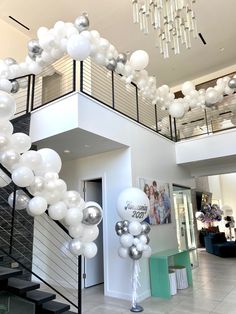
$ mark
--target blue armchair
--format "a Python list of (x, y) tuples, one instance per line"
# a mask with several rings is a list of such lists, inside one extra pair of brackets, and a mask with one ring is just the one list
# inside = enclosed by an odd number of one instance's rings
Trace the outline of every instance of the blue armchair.
[(220, 233), (210, 233), (204, 237), (205, 244), (206, 250), (209, 253), (222, 257), (236, 257), (236, 243), (233, 241), (227, 241), (224, 231)]

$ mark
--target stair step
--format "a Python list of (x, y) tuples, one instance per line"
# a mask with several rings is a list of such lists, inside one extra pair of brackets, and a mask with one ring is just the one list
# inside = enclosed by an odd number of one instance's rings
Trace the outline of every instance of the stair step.
[(70, 306), (59, 302), (51, 301), (46, 303), (45, 302), (42, 306), (42, 310), (41, 313), (46, 314), (56, 314), (63, 313), (70, 309)]
[(11, 277), (17, 276), (22, 274), (22, 271), (18, 269), (13, 269), (4, 267), (0, 267), (0, 281), (3, 280), (5, 280)]
[(37, 304), (38, 305), (40, 305), (46, 302), (48, 302), (56, 298), (56, 295), (51, 293), (41, 291), (37, 290), (33, 290), (35, 291), (30, 291), (26, 293), (26, 297), (28, 300), (33, 302)]
[(16, 278), (9, 278), (8, 281), (8, 285), (7, 289), (10, 291), (18, 294), (22, 294), (29, 291), (37, 289), (40, 287), (40, 284), (29, 281), (23, 280)]
[(69, 311), (65, 311), (67, 312), (63, 312), (63, 314), (77, 314), (75, 312)]

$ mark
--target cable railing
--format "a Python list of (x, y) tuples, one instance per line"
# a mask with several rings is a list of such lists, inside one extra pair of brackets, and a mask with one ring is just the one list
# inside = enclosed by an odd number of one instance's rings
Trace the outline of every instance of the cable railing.
[[(67, 244), (71, 238), (59, 224), (51, 219), (46, 213), (38, 217), (34, 218), (28, 215), (26, 210), (19, 210), (15, 208), (16, 204), (13, 196), (13, 209), (8, 203), (8, 197), (12, 192), (15, 197), (18, 188), (12, 183), (1, 189), (0, 198), (0, 252), (4, 252), (4, 266), (10, 267), (19, 265), (23, 272), (23, 279), (36, 281), (43, 284), (41, 290), (53, 290), (62, 301), (69, 304), (75, 310), (81, 314), (81, 259), (71, 254), (68, 249)], [(2, 165), (0, 169), (4, 170)], [(28, 190), (22, 189), (26, 192)]]
[(80, 78), (80, 91), (92, 98), (163, 136), (174, 141), (178, 141), (202, 135), (205, 135), (236, 127), (236, 95), (225, 96), (222, 102), (210, 107), (202, 108), (200, 107), (191, 109), (182, 119), (174, 119), (170, 117), (167, 110), (162, 110), (159, 105), (154, 105), (147, 99), (143, 98), (135, 84), (126, 84), (122, 76), (96, 64), (89, 58), (79, 64), (67, 56), (64, 56), (53, 64), (45, 68), (41, 74), (36, 76), (32, 75), (15, 79), (21, 82), (19, 92), (12, 95), (16, 98), (17, 108), (16, 117), (34, 110), (71, 93), (76, 91), (77, 78)]

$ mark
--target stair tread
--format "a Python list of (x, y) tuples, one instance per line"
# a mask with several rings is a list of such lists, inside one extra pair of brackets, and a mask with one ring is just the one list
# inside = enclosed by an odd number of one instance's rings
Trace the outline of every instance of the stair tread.
[(25, 293), (25, 292), (37, 289), (40, 287), (40, 284), (29, 281), (24, 280), (16, 278), (9, 278), (8, 281), (8, 290), (12, 291), (19, 293)]
[(56, 298), (56, 295), (51, 293), (46, 292), (37, 290), (33, 290), (26, 293), (26, 298), (29, 300), (34, 302), (38, 305), (39, 305), (46, 302), (50, 301)]
[(65, 311), (67, 312), (63, 312), (63, 314), (77, 314), (75, 312), (69, 311)]
[(58, 302), (54, 301), (50, 301), (48, 302), (43, 304), (42, 307), (42, 313), (49, 314), (56, 314), (63, 313), (71, 308), (69, 307), (71, 306)]
[(17, 276), (22, 274), (22, 271), (18, 269), (7, 268), (5, 267), (0, 267), (0, 280), (4, 280), (9, 278), (12, 277)]

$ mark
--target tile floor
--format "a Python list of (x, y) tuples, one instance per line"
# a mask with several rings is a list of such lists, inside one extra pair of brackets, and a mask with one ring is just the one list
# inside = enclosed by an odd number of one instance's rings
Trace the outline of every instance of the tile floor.
[[(222, 258), (209, 254), (204, 251), (199, 251), (199, 267), (193, 269), (193, 281), (194, 285), (184, 290), (178, 291), (178, 294), (169, 300), (165, 300), (158, 298), (149, 298), (141, 302), (145, 314), (184, 314), (188, 313), (199, 314), (236, 314), (236, 258)], [(103, 285), (94, 287), (83, 290), (83, 308), (82, 312), (88, 314), (124, 314), (131, 313), (129, 310), (131, 302), (103, 296)]]

